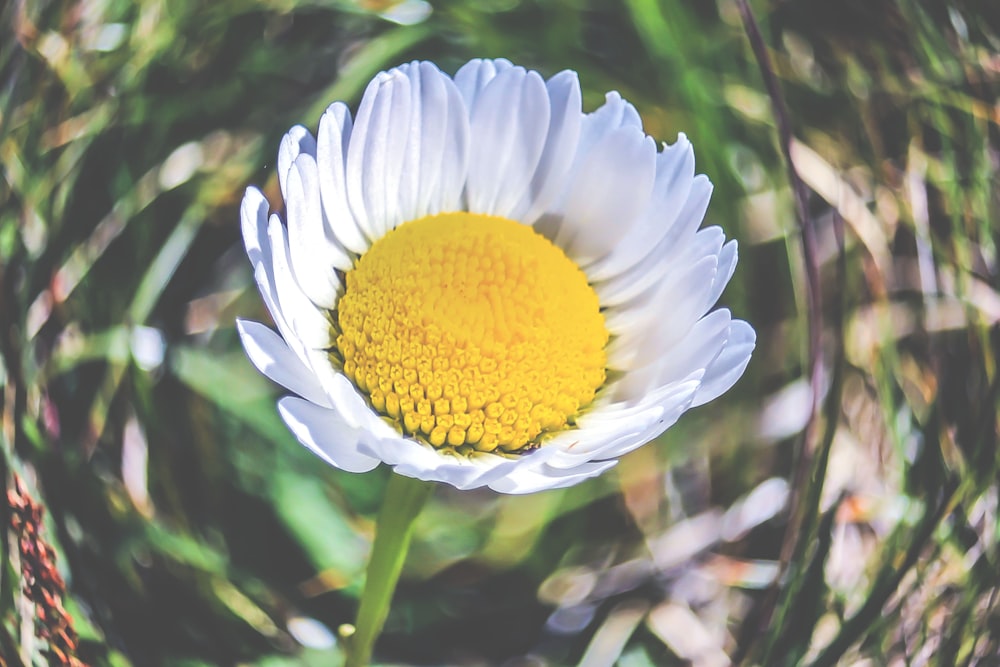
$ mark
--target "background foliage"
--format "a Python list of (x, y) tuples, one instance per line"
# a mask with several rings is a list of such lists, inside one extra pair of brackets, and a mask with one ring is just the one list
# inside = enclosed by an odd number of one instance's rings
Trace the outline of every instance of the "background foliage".
[[(566, 67), (579, 71), (589, 111), (613, 88), (638, 106), (649, 134), (667, 142), (686, 131), (717, 190), (707, 219), (741, 241), (741, 266), (723, 301), (757, 328), (760, 347), (736, 390), (687, 416), (657, 442), (630, 455), (613, 472), (574, 489), (515, 498), (439, 488), (423, 516), (378, 656), (393, 665), (550, 665), (997, 665), (1000, 646), (997, 408), (1000, 301), (997, 260), (1000, 144), (1000, 8), (990, 0), (799, 0), (753, 4), (790, 108), (793, 165), (809, 187), (816, 262), (805, 263), (773, 114), (733, 0), (533, 0), (424, 2), (380, 0), (11, 0), (0, 7), (0, 441), (8, 503), (1, 503), (0, 665), (70, 664), (111, 665), (325, 665), (339, 662), (334, 630), (352, 618), (386, 470), (355, 476), (326, 467), (296, 444), (275, 414), (275, 390), (243, 358), (232, 323), (236, 315), (267, 321), (238, 238), (238, 204), (247, 183), (261, 184), (275, 206), (281, 203), (273, 168), (279, 138), (292, 123), (314, 127), (325, 105), (338, 98), (354, 104), (376, 71), (413, 58), (432, 59), (450, 73), (471, 56), (503, 56), (550, 75)], [(806, 277), (817, 270), (822, 302), (806, 300)]]

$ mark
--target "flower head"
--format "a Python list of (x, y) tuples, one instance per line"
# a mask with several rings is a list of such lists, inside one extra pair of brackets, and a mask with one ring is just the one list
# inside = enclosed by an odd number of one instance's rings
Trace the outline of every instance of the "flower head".
[(595, 112), (583, 115), (578, 77), (568, 70), (547, 79), (503, 60), (472, 60), (451, 79), (429, 62), (415, 62), (381, 73), (368, 85), (355, 120), (339, 101), (326, 109), (315, 138), (304, 127), (293, 127), (281, 142), (276, 168), (287, 211), (283, 222), (256, 188), (247, 189), (241, 212), (244, 239), (260, 290), (279, 332), (252, 321), (237, 322), (247, 354), (260, 371), (297, 395), (280, 399), (279, 412), (297, 438), (327, 463), (360, 473), (385, 462), (401, 474), (465, 488), (488, 486), (500, 492), (523, 493), (568, 486), (611, 468), (619, 457), (661, 434), (685, 411), (720, 396), (743, 374), (756, 340), (752, 327), (713, 306), (736, 268), (736, 247), (716, 226), (699, 230), (713, 186), (704, 175), (695, 176), (692, 146), (683, 135), (659, 152), (633, 107), (613, 92)]

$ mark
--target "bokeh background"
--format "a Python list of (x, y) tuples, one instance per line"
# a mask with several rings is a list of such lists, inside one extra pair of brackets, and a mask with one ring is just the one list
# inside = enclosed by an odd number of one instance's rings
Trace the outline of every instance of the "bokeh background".
[[(238, 237), (238, 205), (245, 186), (257, 183), (281, 207), (274, 166), (280, 136), (294, 123), (311, 127), (334, 99), (355, 105), (375, 72), (414, 58), (431, 59), (451, 74), (470, 57), (505, 57), (549, 75), (568, 67), (579, 71), (587, 111), (616, 89), (639, 108), (648, 134), (671, 143), (682, 130), (695, 144), (698, 166), (717, 185), (707, 220), (740, 241), (741, 264), (722, 302), (758, 329), (758, 349), (745, 376), (727, 396), (691, 412), (657, 441), (627, 456), (614, 471), (572, 489), (516, 498), (439, 487), (422, 517), (377, 659), (395, 665), (859, 665), (999, 665), (1000, 633), (997, 412), (1000, 299), (997, 261), (1000, 143), (1000, 6), (993, 0), (771, 0), (752, 3), (790, 112), (792, 163), (806, 185), (813, 252), (807, 261), (771, 104), (734, 0), (457, 0), (429, 3), (418, 0), (8, 0), (0, 5), (0, 471), (8, 502), (0, 504), (0, 665), (337, 665), (336, 628), (352, 620), (387, 471), (353, 475), (327, 467), (297, 444), (275, 414), (277, 389), (248, 365), (233, 329), (236, 315), (268, 322)], [(808, 276), (818, 277), (820, 299), (810, 298)]]

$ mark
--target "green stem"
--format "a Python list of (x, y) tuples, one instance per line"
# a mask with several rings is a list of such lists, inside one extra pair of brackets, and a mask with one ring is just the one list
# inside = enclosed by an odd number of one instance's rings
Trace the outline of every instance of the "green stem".
[(375, 539), (373, 544), (358, 613), (355, 632), (347, 641), (348, 655), (345, 667), (368, 667), (374, 644), (382, 629), (389, 611), (391, 599), (404, 563), (411, 539), (416, 518), (433, 490), (433, 484), (400, 475), (392, 474), (377, 522)]

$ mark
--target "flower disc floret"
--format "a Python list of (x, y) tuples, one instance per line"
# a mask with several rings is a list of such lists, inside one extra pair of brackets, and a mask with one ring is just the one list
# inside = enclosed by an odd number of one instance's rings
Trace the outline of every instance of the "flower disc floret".
[(374, 408), (407, 435), (416, 436), (436, 447), (513, 452), (538, 443), (541, 435), (566, 428), (582, 408), (590, 404), (605, 379), (607, 332), (597, 296), (582, 271), (557, 247), (528, 226), (500, 217), (457, 212), (425, 217), (400, 226), (375, 242), (346, 275), (346, 289), (338, 304), (336, 349), (345, 373), (368, 398)]

